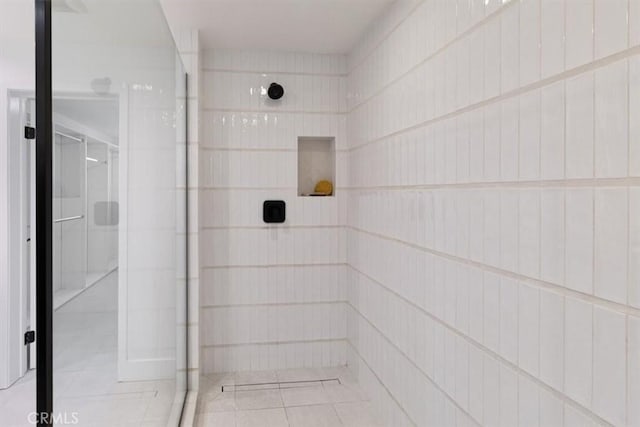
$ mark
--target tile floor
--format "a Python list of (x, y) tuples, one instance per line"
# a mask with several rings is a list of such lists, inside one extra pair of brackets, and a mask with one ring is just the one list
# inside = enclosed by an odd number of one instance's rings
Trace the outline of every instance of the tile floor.
[(352, 427), (379, 427), (372, 414), (369, 400), (359, 387), (346, 367), (318, 369), (300, 369), (279, 371), (241, 372), (206, 376), (202, 378), (195, 425), (211, 427), (335, 427), (339, 426)]
[[(166, 426), (174, 402), (175, 390), (175, 381), (117, 382), (117, 273), (113, 273), (54, 313), (54, 391), (55, 395), (54, 408), (56, 413), (78, 413), (78, 426)], [(31, 371), (9, 388), (0, 391), (0, 426), (5, 427), (31, 426), (26, 415), (35, 410), (35, 371)]]

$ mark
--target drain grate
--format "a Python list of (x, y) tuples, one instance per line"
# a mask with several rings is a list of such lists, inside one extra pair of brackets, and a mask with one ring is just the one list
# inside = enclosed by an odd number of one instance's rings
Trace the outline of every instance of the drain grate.
[(246, 391), (251, 391), (294, 388), (307, 387), (326, 385), (340, 385), (341, 383), (338, 378), (328, 378), (330, 379), (312, 380), (301, 380), (297, 381), (275, 382), (259, 383), (249, 384), (223, 385), (221, 387), (221, 392)]

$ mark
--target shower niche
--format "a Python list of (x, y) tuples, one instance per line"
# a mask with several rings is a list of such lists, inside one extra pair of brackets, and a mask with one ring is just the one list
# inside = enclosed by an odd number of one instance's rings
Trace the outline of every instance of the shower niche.
[[(298, 196), (306, 197), (315, 196), (334, 196), (335, 192), (335, 137), (306, 137), (298, 137)], [(320, 181), (327, 181), (332, 184), (330, 189), (322, 188), (317, 189), (316, 187)]]

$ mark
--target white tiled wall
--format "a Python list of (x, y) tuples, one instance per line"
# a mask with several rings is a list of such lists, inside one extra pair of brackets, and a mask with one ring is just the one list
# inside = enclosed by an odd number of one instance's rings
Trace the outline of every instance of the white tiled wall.
[[(346, 56), (230, 50), (211, 50), (203, 54), (203, 137), (200, 143), (199, 177), (201, 290), (200, 294), (202, 369), (205, 373), (244, 370), (342, 365), (346, 363), (346, 296), (344, 278), (346, 255), (344, 238), (345, 208), (343, 188), (347, 180), (346, 109)], [(336, 196), (327, 198), (302, 198), (297, 196), (297, 136), (330, 136), (336, 138)], [(287, 201), (287, 219), (284, 225), (267, 226), (262, 220), (262, 202), (275, 199)], [(265, 92), (271, 82), (283, 84), (286, 94), (280, 103), (269, 100)]]
[(385, 425), (640, 425), (637, 401), (640, 397), (639, 360), (640, 284), (638, 270), (640, 251), (639, 132), (637, 114), (640, 103), (640, 2), (633, 0), (400, 0), (370, 30), (348, 58), (347, 128), (350, 175), (347, 208), (348, 359), (373, 399)]

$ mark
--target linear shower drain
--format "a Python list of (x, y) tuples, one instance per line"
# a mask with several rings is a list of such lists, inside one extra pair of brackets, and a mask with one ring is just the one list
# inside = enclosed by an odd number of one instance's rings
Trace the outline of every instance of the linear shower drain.
[(313, 380), (303, 380), (297, 381), (275, 382), (259, 383), (249, 384), (223, 385), (221, 387), (221, 392), (244, 391), (270, 390), (272, 389), (284, 389), (300, 387), (309, 387), (325, 385), (337, 385), (341, 384), (339, 378), (329, 378), (331, 379)]

